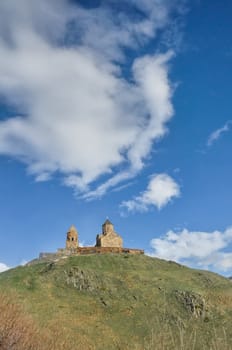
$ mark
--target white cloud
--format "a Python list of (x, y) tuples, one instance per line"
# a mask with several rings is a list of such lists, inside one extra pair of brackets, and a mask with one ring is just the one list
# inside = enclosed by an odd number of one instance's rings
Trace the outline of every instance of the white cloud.
[(226, 122), (224, 126), (218, 129), (211, 133), (209, 137), (208, 136), (207, 145), (208, 147), (213, 145), (213, 143), (219, 139), (222, 135), (223, 134), (229, 131), (231, 127), (232, 123), (232, 121), (230, 120)]
[(140, 211), (147, 211), (150, 207), (155, 206), (160, 209), (166, 205), (170, 202), (172, 198), (180, 196), (180, 190), (179, 186), (169, 175), (165, 174), (157, 174), (152, 176), (148, 184), (147, 189), (138, 196), (130, 200), (121, 202), (121, 209), (126, 208), (129, 212)]
[[(1, 0), (0, 5), (0, 94), (10, 106), (14, 106), (17, 113), (13, 116), (0, 122), (0, 154), (15, 157), (26, 164), (29, 174), (35, 176), (36, 181), (48, 181), (57, 171), (63, 175), (65, 185), (73, 187), (90, 199), (102, 195), (110, 188), (134, 176), (141, 170), (154, 142), (160, 139), (166, 132), (166, 122), (174, 115), (171, 101), (172, 89), (168, 76), (169, 62), (173, 54), (169, 52), (137, 57), (128, 67), (128, 81), (123, 77), (122, 68), (126, 63), (124, 48), (138, 48), (157, 35), (158, 30), (165, 30), (169, 25), (173, 11), (179, 8), (183, 1), (167, 1), (162, 2), (155, 0), (139, 2), (135, 0), (127, 3), (128, 7), (137, 6), (142, 14), (136, 18), (130, 15), (131, 11), (113, 11), (106, 3), (95, 9), (86, 9), (78, 5), (72, 5), (66, 0), (37, 1), (25, 0)], [(103, 174), (109, 179), (97, 186), (95, 181)]]
[(0, 273), (5, 271), (9, 269), (10, 269), (10, 267), (3, 263), (0, 263)]
[(176, 232), (169, 230), (163, 238), (155, 238), (151, 240), (151, 246), (154, 250), (152, 254), (153, 255), (163, 259), (172, 260), (192, 266), (197, 266), (208, 270), (209, 268), (225, 272), (231, 270), (232, 266), (232, 252), (227, 252), (232, 242), (232, 228), (228, 228), (223, 232), (219, 231), (207, 232), (195, 231), (191, 232), (186, 229)]
[[(0, 263), (0, 273), (8, 270), (12, 268), (13, 267), (10, 267), (3, 263)], [(27, 260), (23, 259), (19, 264), (19, 266), (25, 266), (28, 262)]]
[(24, 259), (20, 262), (19, 266), (20, 264), (20, 266), (24, 266), (30, 261), (28, 261)]

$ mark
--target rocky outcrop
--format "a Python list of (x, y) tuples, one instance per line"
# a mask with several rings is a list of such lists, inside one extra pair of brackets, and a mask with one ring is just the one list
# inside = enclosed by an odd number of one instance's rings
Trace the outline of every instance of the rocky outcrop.
[(200, 294), (190, 291), (187, 291), (175, 290), (175, 294), (178, 301), (184, 306), (187, 311), (197, 318), (206, 316), (205, 315), (206, 309), (206, 305), (205, 300)]

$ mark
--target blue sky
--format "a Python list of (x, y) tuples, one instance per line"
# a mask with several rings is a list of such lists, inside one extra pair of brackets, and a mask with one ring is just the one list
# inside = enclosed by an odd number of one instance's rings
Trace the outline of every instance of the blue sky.
[(2, 0), (0, 4), (0, 235), (0, 271), (35, 258), (42, 251), (53, 251), (65, 245), (65, 235), (70, 225), (74, 224), (79, 232), (79, 240), (86, 245), (93, 245), (107, 216), (114, 223), (116, 231), (122, 235), (125, 247), (143, 248), (150, 255), (177, 261), (193, 267), (208, 269), (226, 275), (232, 275), (232, 165), (231, 161), (232, 131), (232, 74), (232, 29), (231, 25), (232, 5), (229, 0), (216, 1), (154, 0), (107, 1), (29, 0)]

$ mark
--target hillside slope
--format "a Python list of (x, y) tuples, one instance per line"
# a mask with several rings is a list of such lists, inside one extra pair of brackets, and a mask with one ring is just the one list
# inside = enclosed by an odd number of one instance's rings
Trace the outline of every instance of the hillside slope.
[(30, 266), (19, 267), (0, 274), (0, 291), (9, 294), (14, 293), (14, 301), (23, 305), (25, 312), (33, 318), (40, 330), (47, 329), (51, 331), (59, 329), (55, 334), (59, 342), (66, 340), (63, 349), (95, 349), (99, 350), (122, 349), (217, 349), (225, 350), (232, 349), (232, 285), (230, 280), (209, 272), (197, 270), (193, 270), (178, 264), (144, 256), (133, 256), (121, 254), (115, 255), (108, 254), (104, 255), (75, 256), (53, 262), (37, 262)]

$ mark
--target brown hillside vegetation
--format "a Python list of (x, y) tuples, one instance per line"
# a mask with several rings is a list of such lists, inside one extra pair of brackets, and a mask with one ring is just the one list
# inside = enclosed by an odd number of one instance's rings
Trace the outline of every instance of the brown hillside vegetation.
[(16, 295), (12, 292), (10, 296), (0, 292), (0, 350), (60, 350), (69, 349), (67, 350), (75, 349), (75, 344), (69, 340), (63, 335), (58, 326), (58, 324), (52, 325), (49, 329), (41, 328), (36, 323), (25, 311), (21, 305), (15, 303)]
[(10, 297), (5, 294), (1, 293), (0, 296), (0, 315), (1, 319), (0, 326), (0, 350), (19, 350), (23, 349), (34, 350), (39, 349), (38, 344), (39, 344), (38, 339), (39, 341), (38, 333), (35, 324), (31, 318), (23, 312), (22, 308), (18, 305), (14, 304), (13, 300), (15, 299), (13, 293)]

